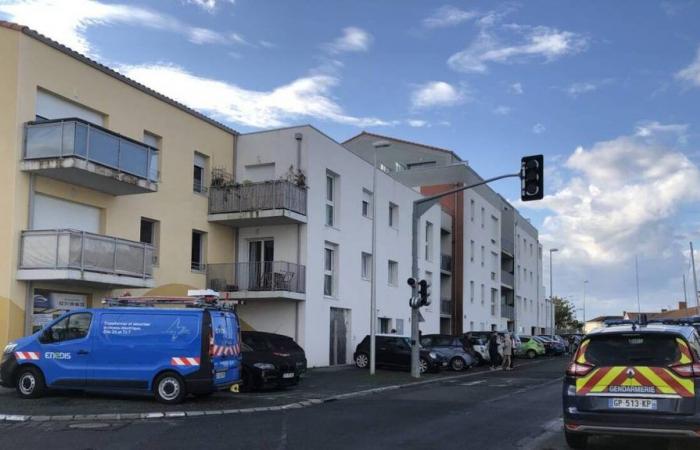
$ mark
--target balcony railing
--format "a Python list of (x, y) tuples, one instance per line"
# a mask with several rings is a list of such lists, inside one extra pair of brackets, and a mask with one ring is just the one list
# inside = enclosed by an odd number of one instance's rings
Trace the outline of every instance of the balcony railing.
[(157, 149), (78, 118), (70, 118), (27, 123), (24, 150), (24, 160), (55, 158), (75, 157), (128, 174), (155, 182), (158, 182), (158, 161), (159, 153)]
[(515, 318), (515, 312), (514, 305), (510, 305), (502, 301), (501, 304), (501, 317), (505, 318), (509, 320), (514, 320)]
[(515, 287), (514, 284), (514, 274), (510, 272), (501, 270), (501, 284), (507, 285), (508, 286)]
[(441, 262), (440, 266), (441, 270), (451, 272), (452, 270), (452, 255), (445, 254), (441, 254)]
[(80, 231), (62, 229), (60, 230), (34, 230), (22, 232), (21, 241), (20, 269), (25, 270), (39, 269), (70, 270), (76, 270), (114, 275), (120, 275), (143, 278), (152, 278), (153, 256), (153, 245)]
[(451, 299), (442, 299), (440, 303), (440, 313), (444, 315), (452, 315), (452, 310), (453, 312), (452, 305), (453, 303)]
[(285, 209), (303, 215), (307, 215), (307, 194), (306, 189), (286, 180), (278, 180), (255, 183), (234, 185), (221, 187), (212, 185), (209, 192), (209, 214), (246, 212), (275, 209)]
[(226, 292), (245, 291), (284, 291), (300, 293), (305, 293), (305, 266), (282, 261), (272, 261), (268, 262), (249, 262), (208, 264), (206, 269), (207, 273), (207, 287), (214, 290)]

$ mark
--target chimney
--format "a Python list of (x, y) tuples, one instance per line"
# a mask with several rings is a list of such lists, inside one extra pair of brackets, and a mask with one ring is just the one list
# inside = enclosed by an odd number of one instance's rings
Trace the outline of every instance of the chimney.
[(669, 309), (663, 308), (661, 309), (661, 313), (666, 313), (668, 310)]
[(683, 310), (686, 309), (687, 309), (687, 302), (683, 301), (679, 301), (678, 304), (679, 309)]

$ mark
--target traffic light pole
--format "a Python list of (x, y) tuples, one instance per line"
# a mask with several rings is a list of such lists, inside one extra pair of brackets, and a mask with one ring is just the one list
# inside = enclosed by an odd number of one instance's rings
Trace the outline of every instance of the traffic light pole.
[[(415, 280), (419, 280), (418, 257), (418, 244), (420, 217), (438, 202), (441, 198), (495, 181), (507, 178), (521, 177), (521, 173), (519, 173), (499, 176), (478, 182), (470, 185), (457, 188), (443, 193), (428, 197), (421, 198), (413, 202), (412, 223), (412, 276)], [(419, 357), (420, 353), (419, 330), (419, 307), (412, 308), (411, 321), (411, 376), (415, 378), (420, 378), (420, 374)], [(418, 294), (418, 283), (414, 283), (412, 295), (415, 298)]]

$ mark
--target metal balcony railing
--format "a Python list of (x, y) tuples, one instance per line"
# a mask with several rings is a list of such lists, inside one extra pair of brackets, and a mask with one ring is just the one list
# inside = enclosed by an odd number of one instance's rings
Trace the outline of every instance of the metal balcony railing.
[(225, 292), (246, 291), (286, 291), (300, 293), (305, 293), (305, 266), (282, 261), (271, 261), (269, 262), (248, 262), (230, 263), (208, 264), (206, 268), (207, 276), (207, 288)]
[(152, 278), (153, 256), (154, 250), (152, 245), (108, 236), (73, 230), (60, 229), (58, 230), (39, 230), (23, 231), (21, 237), (20, 269), (57, 269), (64, 270), (69, 269), (107, 274), (132, 276), (146, 279)]
[(441, 254), (441, 261), (440, 266), (441, 270), (447, 271), (450, 272), (452, 271), (452, 255), (445, 254)]
[(501, 302), (501, 317), (505, 318), (509, 320), (514, 320), (515, 318), (515, 312), (514, 305), (509, 305), (505, 302)]
[(78, 118), (60, 119), (26, 123), (25, 128), (24, 159), (28, 160), (35, 159), (70, 157), (75, 157), (128, 174), (155, 182), (158, 182), (158, 163), (159, 153), (157, 149), (99, 126)]
[(306, 188), (298, 186), (294, 183), (284, 180), (222, 186), (212, 186), (209, 190), (209, 214), (245, 212), (274, 209), (284, 209), (305, 215), (307, 214), (307, 195)]
[(452, 307), (453, 301), (450, 299), (442, 299), (440, 303), (440, 313), (444, 315), (451, 315), (453, 310)]

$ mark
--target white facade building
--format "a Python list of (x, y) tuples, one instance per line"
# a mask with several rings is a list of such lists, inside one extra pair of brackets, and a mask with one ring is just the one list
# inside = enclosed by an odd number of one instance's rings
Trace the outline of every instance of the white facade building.
[(519, 214), (515, 214), (515, 285), (516, 323), (520, 334), (541, 334), (545, 332), (546, 322), (546, 315), (540, 312), (545, 310), (544, 297), (541, 292), (541, 273), (542, 269), (540, 247), (537, 230)]
[[(297, 285), (287, 290), (272, 290), (263, 285), (259, 293), (251, 289), (242, 296), (247, 302), (239, 307), (240, 319), (253, 329), (284, 334), (293, 337), (305, 350), (310, 367), (351, 363), (355, 347), (370, 331), (370, 303), (372, 264), (376, 260), (378, 332), (410, 335), (410, 287), (405, 283), (411, 272), (411, 202), (421, 194), (378, 170), (376, 196), (372, 191), (372, 165), (310, 125), (240, 135), (238, 139), (235, 181), (245, 186), (272, 180), (286, 179), (300, 167), (306, 187), (306, 214), (283, 210), (262, 211), (244, 218), (229, 214), (230, 223), (237, 228), (237, 266), (255, 274), (264, 266), (279, 285), (298, 278), (297, 274), (305, 274), (303, 290)], [(440, 252), (441, 210), (436, 205), (424, 215), (420, 223), (419, 258), (420, 276), (433, 280), (431, 289), (433, 304), (421, 311), (426, 321), (419, 324), (423, 333), (439, 333), (440, 309)], [(377, 254), (371, 255), (372, 220), (377, 220)], [(372, 218), (372, 204), (375, 200), (377, 217)]]

